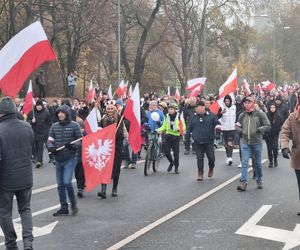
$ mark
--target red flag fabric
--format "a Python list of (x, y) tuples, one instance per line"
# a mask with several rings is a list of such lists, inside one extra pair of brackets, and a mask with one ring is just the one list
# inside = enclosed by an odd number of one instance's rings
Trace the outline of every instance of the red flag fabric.
[(179, 129), (180, 135), (184, 135), (185, 134), (185, 130), (186, 130), (184, 117), (183, 112), (180, 113), (179, 122)]
[(40, 22), (38, 20), (21, 31), (10, 40), (0, 51), (0, 87), (5, 94), (9, 96), (14, 97), (20, 90), (28, 76), (42, 64), (47, 61), (56, 60), (56, 56), (48, 40), (44, 30)]
[(251, 94), (250, 86), (245, 78), (242, 83), (242, 85), (244, 89), (245, 96), (247, 96)]
[(237, 91), (238, 87), (237, 70), (238, 69), (234, 69), (234, 70), (230, 76), (224, 84), (220, 87), (219, 92), (219, 99), (226, 96), (228, 94), (232, 92), (233, 93), (235, 93)]
[(82, 142), (82, 162), (84, 170), (85, 179), (86, 185), (86, 191), (89, 192), (93, 190), (97, 186), (101, 183), (104, 184), (109, 184), (111, 181), (115, 152), (116, 123), (99, 130), (95, 133), (83, 137)]
[(32, 111), (34, 103), (32, 88), (32, 81), (30, 80), (27, 93), (25, 99), (25, 100), (22, 111), (23, 113), (23, 114), (27, 115)]
[(206, 80), (206, 77), (200, 77), (202, 78), (198, 78), (192, 79), (187, 82), (187, 86), (186, 90), (192, 91), (200, 86), (205, 84)]
[(125, 84), (124, 80), (122, 80), (116, 90), (116, 94), (117, 94), (119, 98), (122, 98), (124, 94), (126, 94), (127, 89), (127, 85), (128, 83)]
[(127, 104), (124, 113), (124, 117), (130, 122), (129, 135), (129, 143), (133, 152), (138, 153), (141, 149), (141, 118), (140, 103), (140, 99), (139, 84), (137, 83), (132, 93), (132, 94), (131, 98), (127, 101)]
[(94, 90), (92, 81), (91, 80), (88, 92), (87, 98), (86, 98), (88, 102), (92, 102), (94, 100), (95, 94), (95, 90)]
[(262, 82), (262, 86), (261, 87), (263, 91), (271, 91), (277, 86), (273, 83), (272, 83), (268, 80), (264, 82)]

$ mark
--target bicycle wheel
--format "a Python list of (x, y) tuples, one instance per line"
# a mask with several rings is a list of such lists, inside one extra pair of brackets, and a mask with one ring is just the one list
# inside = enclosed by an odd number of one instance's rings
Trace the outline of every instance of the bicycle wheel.
[(157, 151), (156, 159), (153, 163), (153, 171), (156, 172), (157, 172), (157, 171), (159, 167), (161, 158), (163, 157), (162, 146), (162, 142), (159, 138), (157, 148), (156, 153)]
[(146, 176), (148, 175), (151, 164), (153, 162), (152, 159), (152, 154), (153, 146), (151, 143), (149, 146), (148, 144), (148, 148), (146, 154), (144, 168), (144, 175)]

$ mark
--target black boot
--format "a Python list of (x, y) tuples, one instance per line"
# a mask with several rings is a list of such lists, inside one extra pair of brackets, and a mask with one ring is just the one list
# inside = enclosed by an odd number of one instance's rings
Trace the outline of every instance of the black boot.
[(175, 166), (175, 174), (179, 174), (178, 167), (179, 166)]
[(169, 165), (168, 169), (166, 170), (169, 172), (171, 172), (174, 164), (172, 161)]
[(273, 168), (273, 162), (271, 161), (269, 161), (269, 168)]
[(274, 158), (274, 167), (278, 167), (278, 163), (277, 158)]
[(118, 196), (117, 192), (117, 188), (119, 179), (119, 175), (118, 177), (114, 177), (113, 180), (113, 186), (112, 193), (112, 197), (117, 197)]
[(98, 192), (97, 196), (103, 199), (106, 199), (106, 186), (108, 185), (104, 184), (101, 184), (101, 192)]

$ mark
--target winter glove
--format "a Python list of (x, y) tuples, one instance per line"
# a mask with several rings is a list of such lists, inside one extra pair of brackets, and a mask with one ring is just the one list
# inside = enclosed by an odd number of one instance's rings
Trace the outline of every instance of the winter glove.
[(285, 148), (283, 149), (282, 150), (282, 156), (287, 159), (291, 158), (288, 156), (292, 154), (291, 153), (289, 149), (290, 148)]
[(76, 149), (76, 145), (75, 144), (67, 143), (63, 146), (66, 146), (64, 147), (70, 150), (75, 150)]
[(54, 155), (57, 151), (55, 147), (50, 147), (49, 149), (48, 147), (48, 152)]

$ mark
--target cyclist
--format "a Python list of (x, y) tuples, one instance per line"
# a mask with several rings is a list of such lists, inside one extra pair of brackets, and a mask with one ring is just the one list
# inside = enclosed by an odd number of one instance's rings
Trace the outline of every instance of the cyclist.
[(158, 110), (158, 105), (157, 101), (153, 100), (152, 100), (149, 105), (149, 109), (146, 114), (146, 118), (147, 118), (145, 126), (146, 125), (148, 129), (149, 130), (152, 132), (154, 132), (160, 127), (161, 127), (164, 122), (164, 116), (163, 112), (159, 109)]
[[(163, 124), (163, 126), (158, 129), (157, 128), (157, 132), (165, 132), (166, 134), (166, 139), (164, 149), (165, 154), (170, 164), (167, 170), (169, 172), (173, 171), (172, 170), (173, 166), (175, 166), (175, 174), (179, 174), (178, 168), (179, 166), (179, 154), (180, 132), (180, 119), (178, 109), (178, 105), (175, 103), (171, 103), (168, 107), (168, 113)], [(185, 132), (185, 124), (183, 120), (182, 122), (182, 127)], [(173, 150), (174, 156), (174, 160), (171, 155), (171, 150)]]

